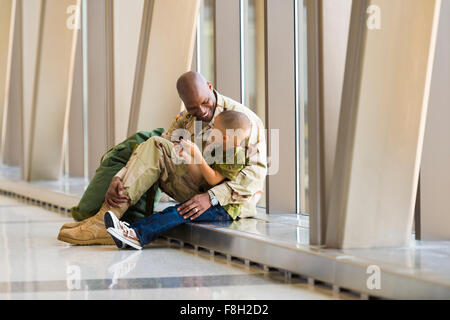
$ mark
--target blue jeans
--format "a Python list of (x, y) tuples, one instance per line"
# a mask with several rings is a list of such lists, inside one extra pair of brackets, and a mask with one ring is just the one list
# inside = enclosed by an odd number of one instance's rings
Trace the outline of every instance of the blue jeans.
[(131, 228), (134, 229), (141, 244), (143, 246), (153, 241), (154, 239), (179, 225), (190, 222), (214, 222), (229, 221), (233, 220), (221, 205), (212, 206), (202, 214), (194, 220), (186, 219), (176, 210), (181, 204), (169, 207), (162, 211), (149, 216), (130, 225)]

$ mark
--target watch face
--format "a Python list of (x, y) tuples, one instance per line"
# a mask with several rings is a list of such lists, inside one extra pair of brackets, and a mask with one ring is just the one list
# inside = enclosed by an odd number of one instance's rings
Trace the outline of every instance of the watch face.
[(210, 197), (210, 201), (211, 205), (215, 206), (216, 205), (218, 204), (218, 200), (212, 192), (208, 192), (208, 193)]

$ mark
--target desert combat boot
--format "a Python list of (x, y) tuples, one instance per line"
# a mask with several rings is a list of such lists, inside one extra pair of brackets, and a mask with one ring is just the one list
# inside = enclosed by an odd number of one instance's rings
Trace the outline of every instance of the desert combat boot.
[(107, 206), (104, 204), (97, 214), (94, 216), (85, 220), (77, 226), (72, 228), (61, 228), (61, 229), (58, 235), (58, 240), (72, 244), (79, 245), (115, 245), (114, 241), (107, 232), (104, 223), (104, 215), (108, 210)]
[(76, 222), (71, 222), (63, 224), (63, 227), (62, 225), (61, 230), (66, 229), (74, 228), (79, 226), (83, 224), (89, 220), (89, 218), (84, 220)]

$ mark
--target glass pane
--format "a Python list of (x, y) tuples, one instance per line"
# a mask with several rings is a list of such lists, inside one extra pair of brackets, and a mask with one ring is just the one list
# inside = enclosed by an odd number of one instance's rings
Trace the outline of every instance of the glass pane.
[(243, 16), (243, 37), (242, 42), (243, 50), (242, 54), (243, 84), (244, 104), (251, 108), (261, 119), (265, 124), (265, 11), (264, 0), (242, 0)]
[(215, 0), (203, 0), (201, 4), (198, 24), (197, 41), (197, 51), (196, 55), (197, 63), (197, 71), (203, 74), (203, 76), (215, 86), (215, 45), (214, 41), (215, 33), (214, 24), (215, 4)]

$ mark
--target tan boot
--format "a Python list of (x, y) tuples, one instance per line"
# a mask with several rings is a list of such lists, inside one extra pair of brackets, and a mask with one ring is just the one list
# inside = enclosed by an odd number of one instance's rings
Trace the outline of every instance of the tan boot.
[[(66, 242), (71, 244), (82, 245), (115, 245), (114, 241), (107, 232), (104, 223), (104, 214), (110, 209), (105, 203), (96, 215), (85, 220), (77, 226), (73, 228), (67, 228), (61, 229), (58, 235), (58, 240)], [(114, 209), (115, 213), (119, 217), (125, 212), (127, 208), (122, 208), (118, 210)]]
[(77, 222), (71, 222), (63, 224), (63, 225), (60, 230), (68, 229), (77, 227), (81, 225), (87, 221), (89, 219), (87, 219)]

